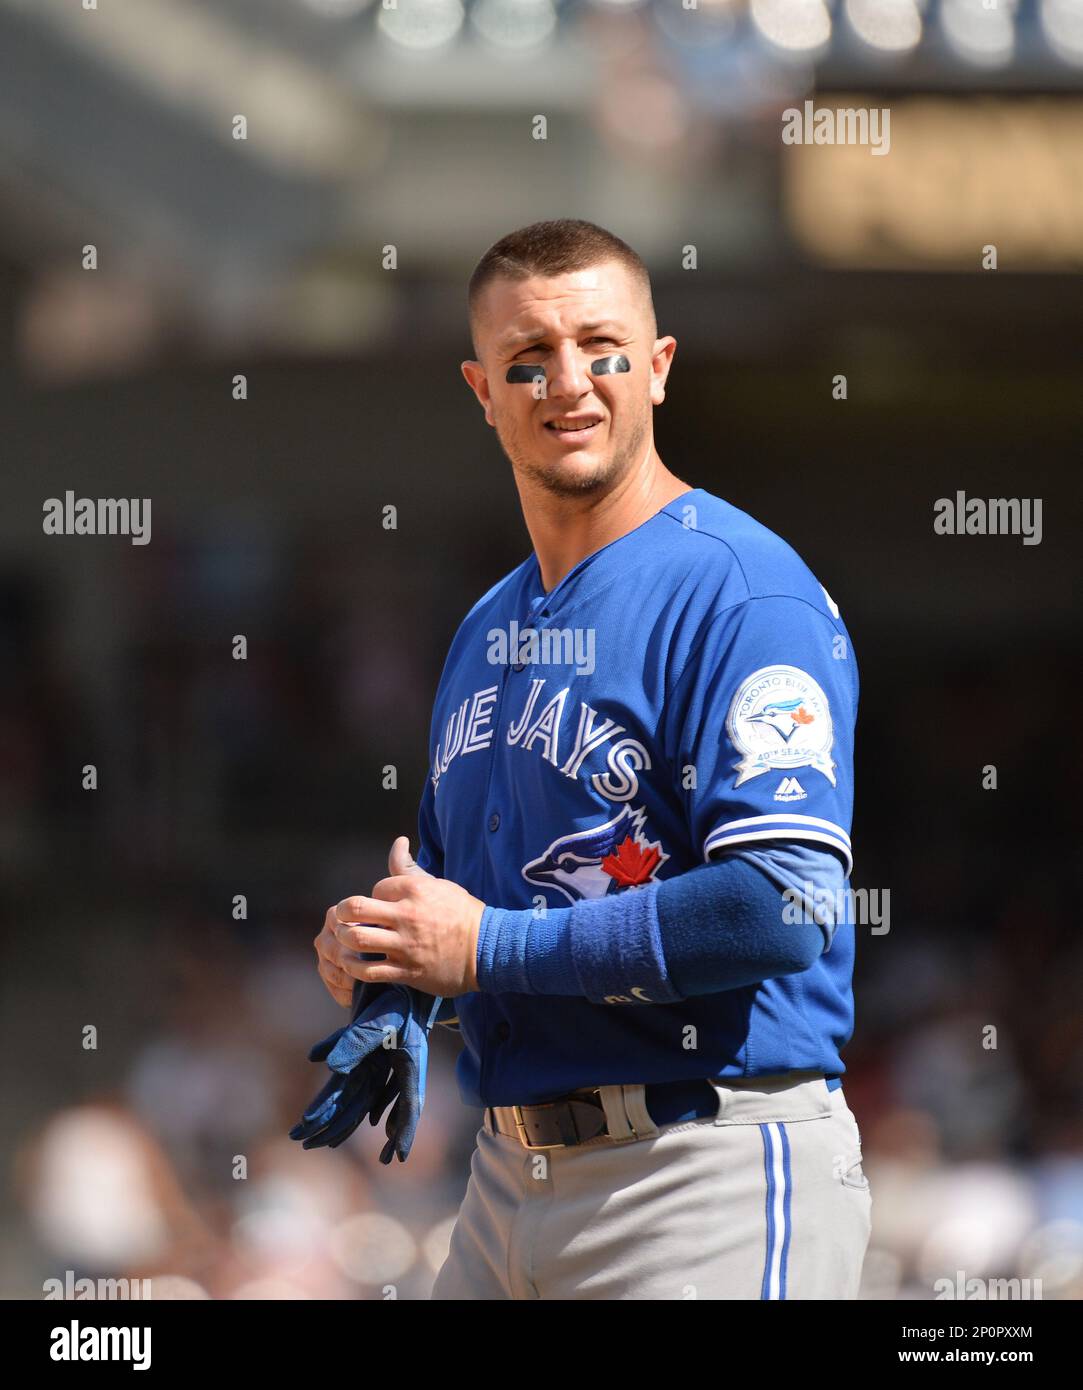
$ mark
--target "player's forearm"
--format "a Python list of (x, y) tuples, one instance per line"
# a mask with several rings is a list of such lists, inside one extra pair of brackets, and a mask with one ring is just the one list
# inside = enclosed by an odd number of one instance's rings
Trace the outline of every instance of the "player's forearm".
[(480, 929), (477, 970), (482, 992), (584, 996), (597, 1002), (617, 998), (664, 1004), (693, 995), (721, 992), (806, 969), (823, 949), (824, 937), (816, 923), (788, 923), (781, 890), (753, 865), (734, 856), (668, 880), (620, 894), (543, 913), (486, 908)]

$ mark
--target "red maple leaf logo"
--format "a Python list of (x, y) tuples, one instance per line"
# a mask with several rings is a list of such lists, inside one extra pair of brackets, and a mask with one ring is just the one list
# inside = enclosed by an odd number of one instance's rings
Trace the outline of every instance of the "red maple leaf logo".
[(602, 861), (601, 868), (622, 887), (638, 886), (649, 881), (660, 860), (660, 853), (657, 848), (641, 846), (628, 835), (615, 853), (607, 855)]

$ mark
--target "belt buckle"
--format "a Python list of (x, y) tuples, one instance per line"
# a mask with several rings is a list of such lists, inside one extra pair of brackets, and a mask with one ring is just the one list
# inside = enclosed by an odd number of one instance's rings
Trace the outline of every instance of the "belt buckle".
[[(551, 1144), (538, 1144), (532, 1143), (527, 1135), (526, 1126), (522, 1113), (522, 1108), (519, 1104), (511, 1107), (517, 1130), (517, 1135), (522, 1145), (530, 1151), (541, 1151), (567, 1147), (562, 1141)], [(551, 1105), (553, 1103), (544, 1103), (528, 1108), (540, 1108)]]
[[(555, 1144), (531, 1144), (530, 1138), (527, 1138), (527, 1122), (523, 1118), (523, 1105), (513, 1105), (512, 1110), (519, 1143), (533, 1154), (554, 1148), (571, 1148), (562, 1140)], [(586, 1092), (590, 1095), (601, 1095), (602, 1086), (583, 1086), (567, 1095), (568, 1100)], [(533, 1111), (555, 1105), (563, 1105), (564, 1101), (539, 1101), (534, 1105), (526, 1106)], [(609, 1126), (601, 1132), (609, 1135)]]

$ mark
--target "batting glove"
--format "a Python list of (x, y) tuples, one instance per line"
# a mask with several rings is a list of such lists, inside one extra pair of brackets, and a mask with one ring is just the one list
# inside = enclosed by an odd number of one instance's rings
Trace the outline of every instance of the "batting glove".
[(385, 1131), (387, 1139), (379, 1160), (387, 1165), (395, 1154), (404, 1162), (410, 1151), (424, 1103), (429, 1034), (440, 1007), (440, 999), (400, 985), (372, 987), (355, 983), (355, 1014), (353, 1022), (315, 1045), (309, 1053), (310, 1061), (326, 1061), (333, 1075), (303, 1115), (302, 1121), (290, 1131), (290, 1137), (303, 1141), (303, 1148), (336, 1147), (347, 1139), (367, 1115), (374, 1127), (391, 1105)]

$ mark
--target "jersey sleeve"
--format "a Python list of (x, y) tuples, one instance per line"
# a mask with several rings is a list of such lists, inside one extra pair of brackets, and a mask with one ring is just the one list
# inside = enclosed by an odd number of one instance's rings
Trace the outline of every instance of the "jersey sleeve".
[[(418, 823), (419, 827), (419, 849), (414, 861), (427, 872), (437, 877), (444, 877), (444, 856), (434, 810), (434, 795), (431, 776), (427, 775), (419, 809)], [(443, 998), (440, 1002), (434, 1021), (454, 1032), (460, 1031), (455, 999)]]
[(426, 775), (418, 816), (419, 838), (419, 848), (415, 860), (425, 871), (436, 877), (444, 877), (444, 855), (435, 813), (435, 797), (431, 776)]
[(800, 841), (827, 846), (841, 857), (848, 875), (852, 867), (851, 840), (853, 746), (858, 684), (853, 651), (844, 624), (802, 599), (782, 596), (750, 599), (709, 619), (667, 698), (662, 727), (664, 746), (683, 799), (691, 841), (706, 860), (737, 847), (772, 841)]

